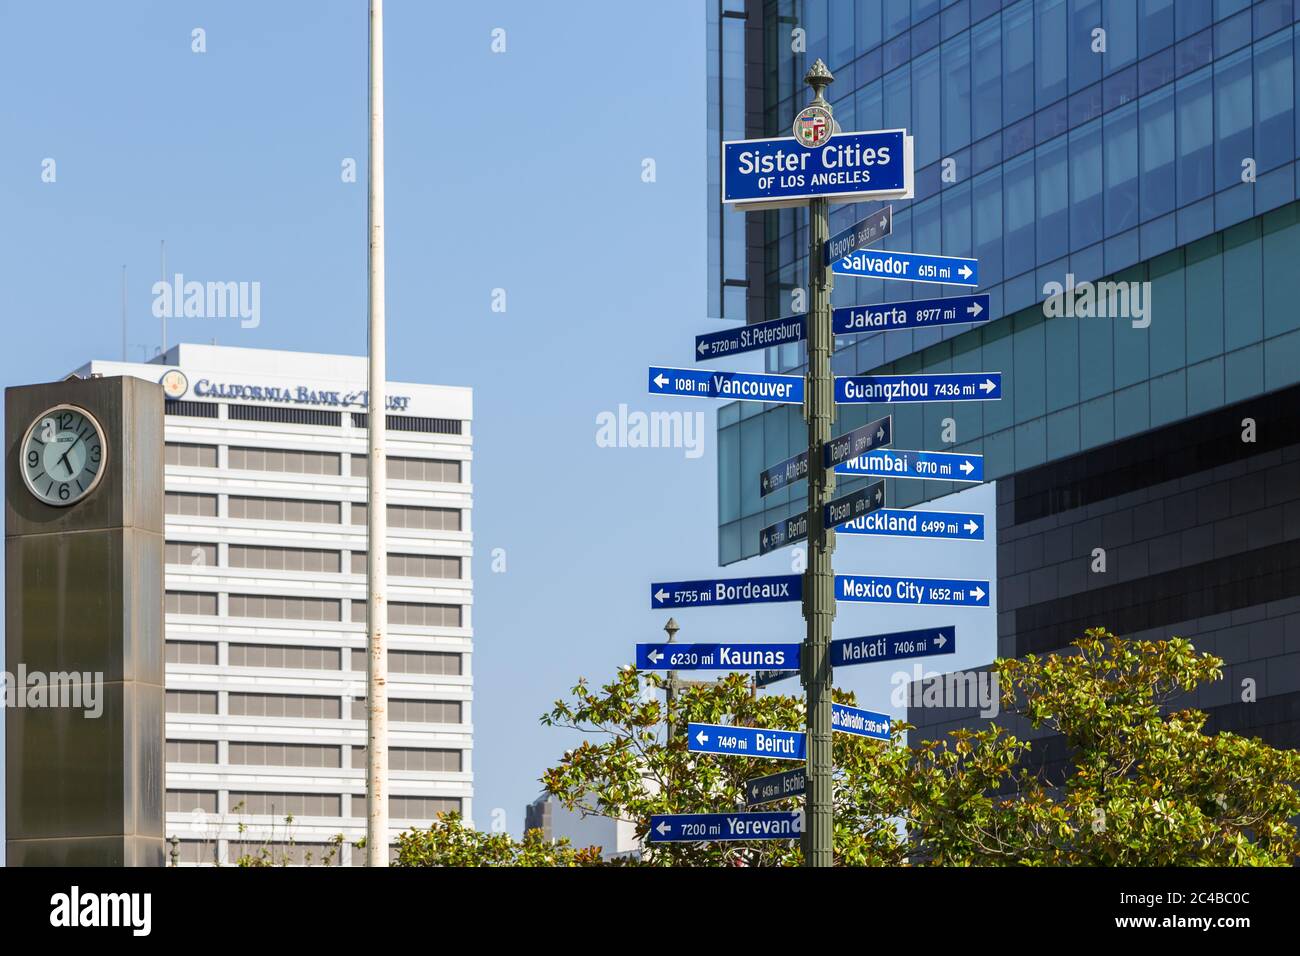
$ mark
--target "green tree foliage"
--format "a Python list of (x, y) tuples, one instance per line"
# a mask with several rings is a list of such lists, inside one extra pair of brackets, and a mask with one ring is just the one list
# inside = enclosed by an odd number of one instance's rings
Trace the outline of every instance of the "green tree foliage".
[(600, 847), (573, 848), (567, 838), (549, 843), (537, 829), (527, 831), (522, 841), (516, 841), (507, 833), (489, 834), (467, 827), (458, 813), (440, 813), (428, 829), (409, 829), (398, 836), (396, 867), (514, 866), (527, 867), (566, 867), (595, 865), (601, 862)]
[[(903, 747), (906, 724), (895, 722), (890, 745), (840, 733), (834, 739), (835, 863), (839, 865), (1291, 865), (1300, 853), (1294, 819), (1300, 814), (1300, 754), (1228, 733), (1204, 734), (1204, 713), (1172, 707), (1178, 695), (1222, 676), (1222, 660), (1196, 652), (1187, 640), (1129, 641), (1095, 628), (1065, 653), (995, 662), (1004, 709), (1066, 739), (1072, 766), (1052, 776), (1034, 772), (1034, 746), (994, 724)], [(688, 721), (798, 730), (806, 726), (803, 697), (752, 694), (748, 676), (737, 674), (679, 692), (670, 711), (653, 689), (663, 689), (664, 678), (628, 667), (598, 690), (582, 680), (542, 718), (544, 724), (577, 730), (587, 737), (542, 777), (545, 788), (570, 809), (633, 821), (644, 840), (652, 814), (724, 812), (743, 807), (744, 781), (792, 767), (789, 761), (689, 753), (684, 728)], [(649, 844), (644, 862), (654, 865), (797, 865), (802, 858), (794, 841), (755, 841), (744, 843)], [(764, 809), (798, 809), (801, 798), (769, 804)], [(852, 705), (852, 695), (836, 690), (835, 700)], [(668, 721), (681, 732), (667, 734)]]

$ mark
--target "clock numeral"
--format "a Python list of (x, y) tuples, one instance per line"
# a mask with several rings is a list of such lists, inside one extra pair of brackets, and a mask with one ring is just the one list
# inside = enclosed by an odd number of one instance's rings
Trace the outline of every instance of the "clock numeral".
[(90, 447), (90, 460), (95, 463), (100, 462), (101, 448), (99, 444), (96, 444)]
[(72, 426), (74, 415), (68, 411), (64, 411), (59, 413), (58, 417), (59, 427), (62, 430), (70, 430)]
[(40, 458), (38, 452), (34, 450), (28, 451), (28, 468), (35, 468), (39, 463)]
[(70, 490), (66, 482), (59, 485), (58, 496), (60, 500), (67, 500), (70, 496)]

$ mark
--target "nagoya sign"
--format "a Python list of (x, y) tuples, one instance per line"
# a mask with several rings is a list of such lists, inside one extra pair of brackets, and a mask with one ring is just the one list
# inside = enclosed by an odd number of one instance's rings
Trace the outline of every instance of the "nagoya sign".
[(856, 250), (867, 246), (892, 233), (892, 206), (887, 206), (879, 212), (832, 236), (823, 246), (823, 265), (829, 266), (832, 262), (843, 257)]
[(636, 647), (638, 670), (708, 670), (784, 668), (794, 669), (799, 667), (800, 644), (733, 644), (721, 643), (707, 644), (639, 643)]
[(735, 813), (651, 815), (649, 836), (650, 842), (688, 842), (769, 840), (791, 840), (800, 838), (804, 828), (803, 811), (776, 811)]
[(990, 373), (937, 373), (933, 374), (836, 376), (834, 386), (835, 402), (841, 404), (886, 403), (942, 401), (980, 401), (1001, 400), (1001, 372)]
[(946, 325), (990, 322), (990, 296), (986, 294), (969, 295), (837, 308), (832, 311), (832, 332), (837, 335), (855, 334)]
[(873, 636), (834, 640), (830, 642), (829, 650), (832, 667), (864, 663), (955, 653), (955, 626), (899, 632)]
[(696, 336), (696, 361), (778, 346), (785, 343), (803, 340), (806, 336), (805, 321), (801, 316), (774, 320)]
[(858, 251), (833, 262), (832, 272), (839, 275), (931, 283), (964, 285), (974, 287), (979, 286), (977, 259), (916, 253), (883, 251), (875, 252)]
[(802, 574), (700, 580), (681, 582), (655, 583), (651, 585), (651, 609), (798, 601), (802, 599)]
[(794, 137), (723, 142), (722, 203), (736, 203), (740, 209), (768, 209), (801, 204), (812, 198), (839, 198), (849, 201), (888, 198), (911, 198), (913, 191), (912, 137), (903, 129), (842, 133), (831, 137), (825, 145), (809, 148)]
[(709, 398), (795, 404), (803, 403), (804, 377), (796, 376), (657, 367), (650, 367), (648, 373), (648, 389), (649, 393)]

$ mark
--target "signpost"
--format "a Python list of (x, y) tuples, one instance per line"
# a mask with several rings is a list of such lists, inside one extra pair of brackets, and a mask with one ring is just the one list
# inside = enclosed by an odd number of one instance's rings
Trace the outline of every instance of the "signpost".
[(806, 786), (806, 768), (797, 768), (792, 770), (752, 779), (745, 783), (745, 797), (747, 806), (755, 806), (804, 794)]
[(760, 473), (760, 497), (773, 493), (790, 484), (807, 477), (808, 454), (806, 450)]
[(835, 471), (840, 474), (971, 482), (982, 482), (984, 478), (983, 455), (884, 449), (878, 449), (835, 465)]
[(830, 653), (833, 666), (840, 666), (956, 653), (955, 626), (947, 626), (878, 635), (835, 640), (830, 644)]
[(795, 376), (696, 369), (681, 369), (666, 367), (649, 367), (648, 388), (649, 393), (733, 400), (796, 404), (803, 403), (804, 378)]
[(959, 540), (984, 540), (985, 515), (975, 513), (932, 511), (919, 511), (900, 509), (880, 509), (872, 513), (839, 526), (836, 532), (843, 533)]
[(823, 463), (825, 467), (831, 467), (876, 448), (892, 443), (892, 416), (886, 416), (882, 418), (831, 439), (824, 447)]
[(802, 341), (805, 337), (805, 322), (803, 316), (795, 316), (696, 336), (695, 357), (699, 361), (778, 346), (789, 342)]
[(959, 324), (985, 323), (991, 320), (990, 297), (987, 293), (952, 297), (914, 300), (870, 305), (858, 305), (834, 309), (832, 313), (832, 326), (835, 334), (843, 335)]
[(806, 511), (778, 522), (761, 530), (759, 536), (759, 554), (763, 555), (780, 548), (806, 539), (808, 535), (808, 523)]
[(692, 581), (651, 583), (651, 605), (653, 609), (663, 608), (700, 607), (792, 601), (801, 601), (803, 576), (798, 574), (697, 580)]
[(798, 731), (776, 730), (692, 722), (687, 727), (688, 748), (691, 752), (773, 759), (802, 761), (806, 759), (805, 733)]
[(835, 575), (835, 595), (837, 601), (856, 602), (948, 606), (968, 606), (989, 607), (989, 581), (917, 578), (900, 576)]
[(956, 285), (979, 286), (978, 263), (976, 259), (907, 252), (877, 251), (866, 252), (860, 250), (832, 262), (831, 269), (836, 274), (849, 276)]
[(892, 234), (892, 205), (887, 205), (881, 210), (829, 238), (823, 249), (823, 266), (829, 266), (834, 261)]
[(832, 708), (832, 725), (834, 730), (859, 736), (888, 741), (890, 737), (890, 719), (889, 715), (836, 703)]
[(862, 517), (883, 506), (885, 501), (885, 482), (879, 481), (871, 484), (866, 487), (837, 498), (828, 503), (824, 507), (823, 522), (826, 528), (833, 528), (844, 522)]
[(798, 668), (800, 644), (738, 644), (724, 643), (702, 644), (661, 643), (640, 643), (636, 645), (638, 670), (716, 670), (778, 668)]
[(804, 829), (804, 811), (766, 811), (733, 813), (651, 815), (649, 838), (650, 842), (698, 842), (799, 839)]
[(834, 388), (835, 402), (843, 404), (961, 401), (988, 401), (1001, 399), (1001, 372), (985, 373), (953, 373), (843, 376), (835, 378)]
[(902, 129), (834, 134), (812, 148), (793, 137), (723, 142), (722, 203), (737, 203), (737, 208), (751, 211), (778, 208), (834, 198), (853, 203), (872, 199), (913, 198), (913, 139)]

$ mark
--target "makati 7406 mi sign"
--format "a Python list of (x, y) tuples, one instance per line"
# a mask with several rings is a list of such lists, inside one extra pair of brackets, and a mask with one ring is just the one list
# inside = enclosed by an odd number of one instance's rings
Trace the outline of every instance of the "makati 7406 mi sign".
[(877, 131), (843, 133), (831, 136), (823, 145), (810, 147), (794, 137), (723, 142), (722, 200), (744, 210), (762, 210), (802, 204), (811, 198), (823, 198), (856, 201), (913, 197), (913, 139), (903, 130)]

